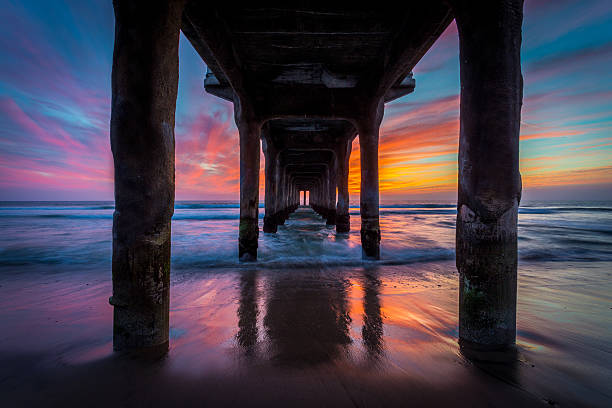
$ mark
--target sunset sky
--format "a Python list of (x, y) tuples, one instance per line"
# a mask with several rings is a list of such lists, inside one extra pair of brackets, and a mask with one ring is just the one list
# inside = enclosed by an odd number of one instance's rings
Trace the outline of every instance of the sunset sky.
[[(0, 12), (0, 200), (113, 200), (112, 161), (109, 140), (110, 102), (110, 79), (114, 31), (114, 20), (111, 0), (82, 1), (34, 0), (4, 0)], [(523, 36), (522, 60), (525, 83), (521, 133), (521, 166), (525, 199), (612, 199), (612, 8), (610, 1), (526, 0)], [(459, 71), (457, 30), (454, 22), (415, 68), (416, 92), (387, 105), (380, 138), (380, 187), (383, 201), (456, 198), (459, 121)], [(176, 198), (201, 200), (238, 199), (239, 179), (238, 133), (233, 120), (233, 105), (203, 92), (205, 65), (182, 35), (180, 45), (180, 78), (176, 120)], [(359, 140), (354, 141), (350, 181), (352, 200), (359, 197)]]

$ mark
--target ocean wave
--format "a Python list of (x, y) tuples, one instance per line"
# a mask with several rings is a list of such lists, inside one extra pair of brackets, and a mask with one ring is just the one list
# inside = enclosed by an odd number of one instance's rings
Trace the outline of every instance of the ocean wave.
[[(226, 220), (239, 220), (240, 217), (238, 212), (232, 214), (217, 214), (211, 213), (199, 215), (195, 214), (176, 214), (173, 216), (173, 220), (190, 221), (203, 221)], [(259, 219), (263, 219), (265, 213), (259, 212)]]
[(612, 261), (612, 253), (608, 252), (596, 251), (583, 249), (583, 250), (578, 249), (573, 251), (568, 250), (567, 248), (550, 250), (542, 248), (535, 249), (531, 248), (527, 249), (519, 250), (519, 259), (523, 261), (534, 261), (557, 262), (585, 262), (608, 261)]
[(583, 212), (608, 213), (612, 213), (612, 207), (590, 207), (586, 206), (578, 207), (537, 207), (523, 206), (519, 208), (519, 213), (534, 214), (551, 214), (556, 213), (579, 212)]
[[(50, 219), (113, 219), (113, 213), (108, 214), (28, 214), (12, 215), (0, 214), (0, 218), (27, 218)], [(239, 220), (239, 213), (231, 214), (219, 214), (209, 213), (200, 215), (194, 214), (175, 214), (172, 219), (176, 221), (178, 220), (185, 221), (203, 221), (226, 220)], [(258, 218), (263, 218), (264, 214), (260, 213)]]
[(24, 207), (0, 207), (0, 211), (6, 211), (10, 213), (17, 211), (27, 212), (34, 211), (73, 211), (110, 210), (114, 210), (115, 206), (113, 205), (106, 205), (102, 206), (80, 206), (48, 207), (36, 207), (32, 206)]
[(53, 265), (94, 266), (98, 267), (104, 265), (110, 267), (111, 261), (111, 247), (109, 241), (106, 245), (100, 246), (75, 248), (55, 247), (39, 247), (35, 246), (15, 248), (5, 248), (0, 251), (0, 266), (6, 266), (45, 265)]
[[(34, 202), (0, 202), (0, 210), (5, 211), (56, 211), (79, 210), (114, 210), (115, 207), (113, 202)], [(519, 211), (526, 214), (546, 214), (557, 213), (580, 212), (612, 213), (612, 207), (604, 206), (557, 206), (535, 205), (528, 204), (520, 206)], [(456, 210), (456, 204), (412, 203), (398, 204), (381, 204), (379, 209), (399, 213), (403, 211), (434, 210), (448, 210), (452, 211)], [(175, 210), (222, 209), (238, 209), (240, 206), (239, 202), (193, 202), (177, 201), (175, 204)], [(351, 204), (349, 210), (359, 210), (359, 205)], [(265, 208), (264, 202), (260, 202), (258, 208)]]
[(608, 236), (612, 236), (612, 225), (604, 226), (589, 224), (562, 225), (546, 223), (539, 224), (522, 222), (519, 221), (519, 234), (521, 229), (533, 230), (548, 233), (546, 234), (557, 232), (569, 233), (576, 232), (601, 234)]
[[(179, 251), (173, 248), (172, 267), (179, 269), (241, 267), (288, 268), (317, 267), (352, 267), (372, 265), (407, 265), (420, 262), (435, 262), (452, 261), (455, 256), (454, 250), (450, 248), (398, 249), (387, 249), (383, 243), (381, 247), (381, 260), (371, 261), (361, 259), (359, 247), (354, 250), (349, 248), (343, 256), (340, 250), (324, 251), (316, 255), (310, 253), (301, 255), (278, 249), (268, 251), (260, 249), (258, 261), (251, 263), (240, 263), (233, 245), (210, 251), (197, 252), (186, 247)], [(9, 266), (40, 265), (98, 267), (102, 266), (110, 268), (110, 240), (97, 247), (69, 248), (65, 247), (5, 249), (0, 251), (0, 265), (5, 267)], [(605, 247), (594, 248), (576, 247), (570, 250), (567, 246), (550, 247), (519, 245), (519, 259), (524, 262), (573, 262), (596, 261), (612, 261), (612, 251), (606, 251)]]
[(318, 267), (326, 268), (333, 267), (355, 267), (373, 265), (406, 265), (421, 262), (432, 262), (449, 261), (454, 259), (454, 251), (445, 249), (426, 251), (403, 251), (403, 254), (388, 254), (379, 260), (364, 260), (360, 257), (352, 259), (345, 256), (333, 256), (322, 254), (318, 257), (289, 255), (278, 255), (266, 258), (266, 254), (260, 254), (260, 259), (254, 262), (241, 263), (236, 253), (214, 256), (216, 257), (184, 256), (186, 257), (177, 256), (172, 258), (172, 267), (178, 269), (239, 267), (248, 268), (255, 267), (259, 268), (274, 269), (285, 268), (283, 269)]
[(28, 218), (51, 219), (112, 219), (113, 217), (112, 213), (108, 214), (12, 214), (14, 215), (6, 214), (0, 214), (0, 218)]
[[(456, 204), (436, 204), (422, 203), (420, 204), (417, 203), (413, 204), (381, 204), (379, 208), (391, 208), (389, 209), (398, 208), (420, 208), (424, 209), (429, 208), (435, 209), (440, 208), (457, 208)], [(351, 208), (359, 208), (359, 206), (351, 206)]]
[(552, 210), (554, 209), (540, 208), (533, 208), (519, 207), (519, 214), (553, 214), (557, 212), (558, 211)]
[[(401, 209), (397, 210), (381, 208), (379, 212), (382, 215), (452, 215), (457, 213), (456, 209), (447, 209), (449, 210), (439, 209), (428, 210), (424, 209)], [(358, 215), (360, 211), (351, 212), (351, 215)]]
[[(113, 206), (108, 202), (87, 202), (80, 208), (70, 201), (55, 206), (51, 203), (33, 203), (13, 206), (17, 211), (0, 206), (0, 227), (3, 231), (0, 241), (0, 264), (18, 269), (16, 265), (51, 265), (84, 267), (88, 265), (110, 267), (112, 240), (111, 227)], [(551, 216), (546, 215), (560, 208), (556, 205), (520, 208), (530, 214), (519, 219), (519, 258), (524, 262), (557, 261), (612, 261), (612, 247), (609, 243), (612, 236), (612, 218), (606, 205), (592, 206), (573, 205), (562, 209), (563, 215)], [(306, 209), (299, 209), (276, 234), (259, 234), (259, 262), (247, 265), (269, 268), (356, 266), (372, 264), (361, 260), (358, 208), (351, 207), (355, 229), (346, 237), (339, 239), (332, 228), (326, 228), (321, 217)], [(173, 232), (172, 261), (175, 268), (249, 267), (238, 262), (237, 245), (239, 210), (237, 203), (209, 202), (178, 202), (174, 217)], [(454, 204), (389, 204), (380, 208), (385, 228), (381, 247), (382, 259), (373, 263), (384, 265), (447, 261), (454, 259)], [(259, 219), (263, 218), (265, 211), (259, 210)], [(599, 212), (587, 213), (581, 211), (594, 210)]]
[[(215, 209), (240, 208), (240, 203), (186, 203), (176, 202), (175, 205), (175, 209)], [(264, 204), (260, 203), (258, 208), (264, 208)]]

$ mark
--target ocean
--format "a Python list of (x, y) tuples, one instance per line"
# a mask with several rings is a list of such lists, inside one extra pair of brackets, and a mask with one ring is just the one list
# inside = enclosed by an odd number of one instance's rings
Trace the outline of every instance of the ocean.
[[(0, 265), (7, 267), (37, 266), (51, 270), (55, 267), (85, 265), (102, 268), (110, 267), (112, 238), (111, 231), (114, 206), (112, 202), (0, 202)], [(524, 262), (551, 261), (557, 262), (612, 261), (612, 202), (573, 202), (569, 203), (531, 202), (522, 205), (519, 212), (519, 259)], [(382, 239), (380, 264), (407, 264), (413, 262), (449, 260), (454, 258), (456, 205), (449, 203), (406, 203), (385, 205), (380, 208)], [(172, 226), (173, 241), (172, 264), (175, 271), (192, 268), (240, 266), (237, 255), (239, 204), (229, 202), (183, 202), (176, 202)], [(316, 215), (295, 213), (289, 226), (280, 226), (279, 234), (260, 234), (258, 266), (317, 265), (361, 265), (359, 207), (351, 206), (351, 233), (346, 237), (336, 237), (335, 230), (315, 221)], [(260, 231), (264, 212), (260, 207)]]
[[(206, 401), (212, 406), (273, 395), (278, 405), (300, 398), (304, 405), (320, 405), (318, 383), (340, 388), (350, 403), (360, 391), (345, 388), (348, 383), (370, 391), (362, 398), (386, 398), (390, 405), (416, 393), (425, 403), (450, 401), (460, 394), (466, 405), (479, 406), (480, 396), (506, 395), (503, 406), (533, 401), (570, 406), (612, 406), (612, 231), (612, 202), (523, 202), (519, 211), (519, 286), (517, 312), (517, 342), (521, 358), (511, 370), (476, 365), (462, 358), (457, 345), (457, 314), (458, 276), (454, 263), (456, 205), (442, 202), (385, 204), (380, 208), (382, 237), (380, 262), (361, 260), (359, 208), (351, 205), (351, 234), (339, 235), (309, 208), (299, 208), (276, 234), (260, 233), (257, 263), (239, 263), (237, 253), (239, 210), (238, 203), (178, 201), (172, 223), (171, 335), (169, 356), (142, 380), (133, 380), (132, 374), (112, 374), (112, 309), (107, 300), (111, 293), (112, 202), (0, 202), (0, 391), (17, 406), (52, 403), (92, 401), (90, 394), (100, 394), (98, 403), (125, 403), (126, 394), (103, 394), (102, 389), (122, 386), (126, 381), (145, 388), (155, 385), (150, 401), (164, 401), (163, 391), (179, 386), (186, 389), (180, 396), (173, 392), (173, 402)], [(203, 397), (201, 389), (227, 390)], [(260, 207), (260, 229), (264, 210)]]

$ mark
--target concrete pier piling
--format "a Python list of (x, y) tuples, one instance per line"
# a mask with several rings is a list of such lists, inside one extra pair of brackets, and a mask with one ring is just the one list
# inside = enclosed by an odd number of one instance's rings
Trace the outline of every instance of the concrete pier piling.
[(239, 258), (243, 261), (252, 261), (257, 259), (257, 254), (259, 230), (258, 223), (259, 197), (260, 139), (260, 124), (248, 110), (243, 108), (240, 102), (235, 101), (235, 120), (239, 131), (240, 145), (240, 214), (239, 237)]
[(380, 244), (381, 236), (379, 220), (379, 188), (378, 165), (378, 153), (379, 127), (382, 120), (384, 106), (382, 100), (378, 104), (367, 111), (367, 115), (358, 122), (357, 127), (359, 134), (361, 161), (361, 177), (360, 200), (361, 230), (362, 254), (364, 258), (371, 259), (380, 259)]
[(327, 179), (328, 189), (328, 205), (326, 213), (326, 225), (331, 226), (336, 226), (336, 190), (337, 186), (336, 159), (334, 152), (334, 156), (328, 168), (328, 175)]
[(265, 163), (265, 212), (263, 230), (266, 233), (273, 233), (277, 232), (277, 218), (276, 218), (278, 194), (277, 189), (278, 184), (277, 159), (277, 153), (267, 136), (262, 135), (262, 145)]
[(521, 196), (521, 179), (519, 171), (519, 134), (522, 97), (522, 79), (520, 61), (522, 13), (523, 0), (490, 2), (457, 1), (452, 4), (458, 27), (460, 42), (461, 95), (458, 210), (456, 236), (457, 267), (460, 274), (459, 338), (463, 349), (468, 353), (505, 350), (514, 346), (516, 337), (517, 242), (517, 221), (518, 207)]
[(340, 143), (336, 150), (337, 158), (337, 188), (338, 194), (336, 210), (336, 231), (339, 233), (348, 233), (350, 230), (350, 223), (349, 206), (350, 200), (348, 186), (349, 166), (349, 162), (352, 145), (352, 137), (349, 137), (345, 143)]
[(113, 244), (112, 267), (113, 293), (109, 301), (114, 307), (113, 348), (117, 351), (141, 350), (146, 351), (163, 351), (168, 348), (171, 235), (171, 219), (174, 209), (175, 164), (174, 159), (174, 131), (175, 109), (178, 86), (178, 49), (183, 1), (149, 3), (142, 1), (127, 1), (115, 0), (114, 7), (116, 21), (112, 76), (111, 145), (114, 161), (115, 183), (115, 210), (113, 220)]
[(115, 0), (116, 34), (113, 60), (111, 138), (115, 169), (115, 212), (113, 226), (113, 261), (114, 349), (119, 350), (167, 348), (170, 262), (170, 233), (174, 202), (174, 118), (178, 81), (178, 42), (181, 29), (208, 67), (204, 82), (205, 91), (233, 103), (240, 147), (240, 214), (237, 254), (241, 261), (257, 260), (260, 155), (262, 147), (265, 164), (265, 213), (262, 231), (275, 234), (308, 193), (308, 205), (339, 233), (350, 232), (349, 197), (349, 161), (353, 139), (359, 137), (361, 240), (363, 258), (380, 259), (379, 175), (378, 144), (385, 103), (412, 93), (416, 85), (411, 70), (455, 17), (459, 31), (461, 76), (461, 119), (456, 253), (460, 280), (460, 343), (465, 350), (505, 350), (515, 345), (516, 320), (517, 214), (521, 191), (518, 152), (522, 83), (520, 60), (522, 0), (456, 0), (410, 1), (381, 11), (365, 4), (349, 8), (312, 6), (263, 8), (220, 5), (189, 0), (143, 1)]

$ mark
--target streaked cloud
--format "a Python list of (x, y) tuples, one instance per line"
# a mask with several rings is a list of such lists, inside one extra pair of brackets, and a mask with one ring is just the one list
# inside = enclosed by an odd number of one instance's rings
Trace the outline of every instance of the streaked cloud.
[[(110, 85), (114, 23), (111, 2), (104, 0), (85, 2), (75, 0), (55, 1), (6, 1), (0, 12), (0, 199), (113, 199), (112, 158), (109, 145)], [(560, 1), (526, 0), (522, 55), (525, 90), (521, 129), (521, 167), (525, 191), (589, 191), (601, 195), (612, 182), (612, 71), (608, 67), (612, 54), (612, 10), (606, 0), (564, 0)], [(457, 29), (453, 22), (414, 70), (417, 86), (415, 93), (388, 104), (380, 135), (380, 185), (383, 198), (412, 199), (433, 196), (454, 197), (457, 183), (457, 155), (459, 132), (459, 74)], [(206, 94), (201, 85), (206, 66), (182, 36), (180, 48), (180, 78), (176, 120), (176, 178), (178, 199), (239, 199), (239, 160), (238, 137), (231, 104)], [(356, 138), (350, 163), (350, 189), (355, 200), (359, 195), (359, 142)], [(263, 197), (263, 156), (260, 189)]]

